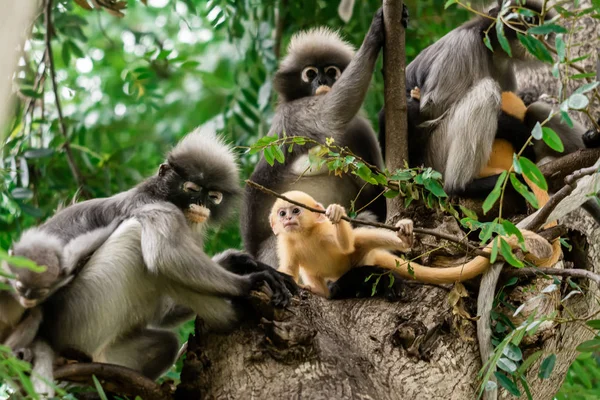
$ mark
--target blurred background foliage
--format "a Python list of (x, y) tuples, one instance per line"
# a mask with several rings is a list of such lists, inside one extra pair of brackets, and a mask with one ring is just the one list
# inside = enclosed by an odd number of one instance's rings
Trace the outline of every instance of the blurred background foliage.
[[(338, 2), (322, 0), (289, 1), (223, 0), (130, 0), (120, 3), (121, 11), (87, 10), (85, 0), (62, 0), (53, 2), (52, 15), (53, 23), (52, 44), (58, 94), (62, 107), (66, 137), (62, 133), (45, 55), (45, 25), (42, 9), (31, 29), (31, 39), (26, 42), (15, 80), (16, 100), (13, 120), (0, 130), (4, 139), (0, 164), (0, 248), (6, 250), (23, 229), (41, 223), (59, 207), (87, 197), (105, 197), (129, 188), (155, 172), (170, 147), (185, 134), (199, 126), (220, 131), (236, 145), (249, 145), (266, 133), (277, 100), (271, 91), (271, 80), (277, 65), (278, 54), (283, 54), (292, 34), (299, 30), (320, 25), (339, 29), (346, 39), (358, 48), (381, 1), (369, 0), (356, 2), (352, 19), (346, 25), (337, 14)], [(445, 11), (443, 0), (408, 0), (411, 18), (406, 37), (406, 51), (409, 62), (424, 48), (467, 19), (470, 13), (454, 6)], [(561, 399), (597, 398), (600, 389), (598, 361), (588, 355), (575, 363), (567, 378)], [(209, 253), (241, 245), (236, 220), (210, 235), (206, 245)], [(381, 73), (376, 72), (364, 106), (365, 113), (377, 126), (377, 113), (383, 105), (383, 82)], [(67, 140), (84, 185), (79, 187), (67, 161), (65, 146)], [(245, 179), (257, 161), (257, 155), (250, 156), (240, 151), (240, 161)], [(186, 338), (187, 327), (180, 333)], [(381, 56), (376, 70), (381, 69)]]

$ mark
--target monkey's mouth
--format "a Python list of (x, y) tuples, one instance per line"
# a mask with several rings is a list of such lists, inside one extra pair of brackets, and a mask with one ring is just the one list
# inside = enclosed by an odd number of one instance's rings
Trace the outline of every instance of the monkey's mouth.
[(283, 224), (284, 228), (290, 230), (294, 230), (298, 228), (299, 226), (300, 225), (296, 222), (284, 222)]
[(331, 89), (331, 87), (326, 85), (322, 85), (318, 87), (315, 92), (315, 95), (320, 95), (328, 93)]
[(195, 223), (203, 223), (209, 218), (210, 214), (210, 210), (202, 205), (195, 204), (191, 204), (188, 208), (185, 213), (186, 218)]
[(23, 297), (19, 297), (19, 303), (25, 308), (31, 308), (35, 307), (38, 303), (38, 300), (36, 299), (28, 299)]

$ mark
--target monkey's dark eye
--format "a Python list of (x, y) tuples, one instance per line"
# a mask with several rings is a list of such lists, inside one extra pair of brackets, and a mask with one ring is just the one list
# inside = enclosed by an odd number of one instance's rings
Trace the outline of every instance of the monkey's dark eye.
[(282, 211), (279, 211), (279, 215), (280, 217), (284, 217), (286, 216), (286, 212), (284, 210), (280, 210)]
[(318, 72), (317, 68), (316, 68), (312, 66), (308, 66), (303, 69), (302, 74), (302, 80), (307, 83), (310, 82), (315, 79), (316, 75), (317, 77)]
[(340, 77), (341, 73), (340, 69), (338, 67), (334, 66), (328, 66), (325, 71), (328, 77), (329, 77), (332, 79), (336, 80)]
[(300, 213), (300, 209), (298, 208), (294, 208), (292, 211), (292, 212), (294, 215), (298, 215)]
[(183, 186), (183, 190), (186, 192), (199, 192), (201, 189), (202, 188), (198, 185), (192, 182), (188, 181), (189, 182), (185, 182)]

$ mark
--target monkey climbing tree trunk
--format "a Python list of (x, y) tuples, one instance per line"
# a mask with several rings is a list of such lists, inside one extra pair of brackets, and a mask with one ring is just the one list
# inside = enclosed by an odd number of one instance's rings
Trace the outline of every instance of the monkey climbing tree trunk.
[[(402, 0), (383, 0), (383, 10), (386, 40), (383, 51), (384, 69), (385, 106), (384, 110), (386, 123), (385, 136), (386, 149), (385, 153), (386, 166), (391, 171), (404, 167), (405, 161), (408, 163), (407, 114), (405, 79), (405, 30), (401, 23), (403, 4)], [(387, 217), (397, 214), (402, 204), (400, 198), (388, 199)]]

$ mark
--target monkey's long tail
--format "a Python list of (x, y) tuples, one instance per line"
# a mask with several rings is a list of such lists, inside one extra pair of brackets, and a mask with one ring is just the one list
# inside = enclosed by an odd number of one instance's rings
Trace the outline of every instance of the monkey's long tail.
[[(425, 283), (440, 284), (459, 282), (471, 279), (485, 272), (490, 265), (490, 259), (479, 255), (469, 262), (459, 266), (446, 268), (434, 267), (427, 267), (412, 261), (408, 261), (400, 258), (384, 250), (375, 250), (370, 254), (374, 264), (394, 271), (405, 278)], [(531, 231), (522, 230), (526, 247), (529, 252), (526, 257), (527, 260), (533, 262), (536, 266), (552, 265), (555, 253), (552, 245), (542, 237)], [(519, 247), (518, 239), (512, 236), (505, 239), (513, 249)], [(490, 243), (483, 251), (491, 253), (492, 245)]]

